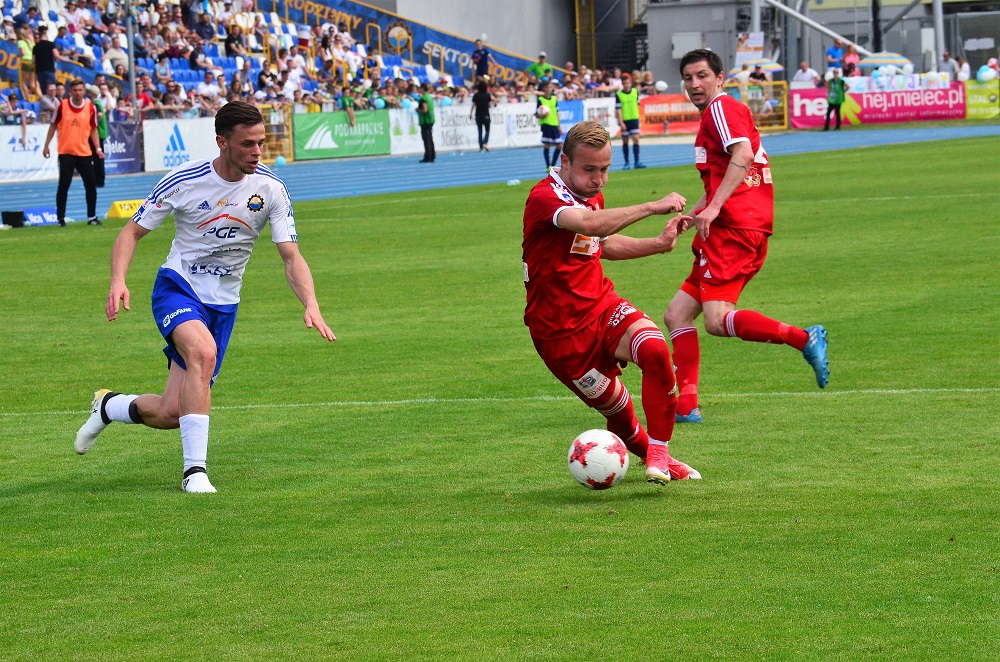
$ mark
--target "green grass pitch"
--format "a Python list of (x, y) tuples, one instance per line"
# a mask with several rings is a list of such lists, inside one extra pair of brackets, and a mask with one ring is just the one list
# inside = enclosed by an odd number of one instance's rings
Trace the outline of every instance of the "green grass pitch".
[[(997, 137), (774, 158), (778, 218), (767, 264), (740, 304), (792, 324), (824, 324), (830, 332), (831, 384), (823, 393), (795, 350), (702, 336), (704, 425), (677, 428), (671, 451), (705, 475), (701, 483), (645, 484), (638, 464), (613, 491), (593, 493), (573, 483), (564, 461), (573, 436), (604, 421), (567, 393), (537, 359), (522, 322), (521, 213), (530, 184), (482, 186), (296, 204), (302, 251), (312, 267), (325, 316), (339, 338), (331, 346), (305, 327), (266, 230), (247, 272), (239, 321), (214, 395), (209, 465), (217, 496), (181, 494), (179, 434), (115, 424), (85, 458), (74, 455), (71, 443), (95, 388), (158, 393), (167, 373), (149, 310), (151, 282), (173, 236), (169, 225), (143, 239), (129, 275), (133, 309), (111, 324), (103, 317), (110, 247), (121, 225), (15, 230), (0, 235), (0, 660), (323, 659), (995, 659), (1000, 623), (998, 315), (1000, 307)], [(657, 320), (690, 266), (689, 234), (673, 254), (605, 265), (618, 290)], [(678, 191), (694, 202), (701, 190), (693, 167), (612, 173), (605, 195), (613, 207)], [(657, 233), (664, 219), (657, 216), (627, 230), (638, 237)], [(633, 394), (640, 391), (639, 372), (630, 366), (624, 376)]]

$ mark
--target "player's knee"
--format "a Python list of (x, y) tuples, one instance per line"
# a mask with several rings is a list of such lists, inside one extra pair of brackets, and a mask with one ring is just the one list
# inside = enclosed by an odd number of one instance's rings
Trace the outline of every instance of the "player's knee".
[(721, 337), (727, 337), (724, 321), (724, 317), (706, 314), (704, 322), (706, 332), (711, 335)]
[(676, 329), (693, 326), (694, 320), (686, 311), (682, 311), (678, 305), (670, 304), (664, 313), (664, 322), (668, 329), (672, 331)]
[(214, 344), (204, 343), (188, 349), (187, 354), (184, 358), (188, 371), (195, 371), (199, 374), (207, 374), (211, 377), (215, 367), (217, 354), (217, 350)]

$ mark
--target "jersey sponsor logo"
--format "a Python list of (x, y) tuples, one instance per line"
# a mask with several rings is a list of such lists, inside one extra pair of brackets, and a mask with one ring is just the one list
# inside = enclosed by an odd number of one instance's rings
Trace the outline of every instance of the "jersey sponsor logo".
[(206, 200), (201, 203), (198, 207), (199, 210), (212, 210), (212, 206)]
[(258, 212), (263, 208), (265, 203), (264, 199), (261, 195), (254, 193), (256, 194), (251, 195), (247, 202), (247, 207), (250, 211), (254, 212)]
[(230, 203), (228, 199), (229, 198), (217, 202), (217, 206), (220, 207), (234, 207), (238, 206), (238, 203)]
[(624, 302), (620, 302), (613, 313), (607, 324), (611, 327), (616, 327), (628, 316), (638, 311), (634, 306)]
[(156, 206), (159, 207), (163, 202), (171, 197), (181, 190), (179, 186), (171, 190), (167, 193), (159, 197), (156, 201)]
[(178, 309), (171, 313), (165, 316), (162, 321), (162, 325), (165, 329), (171, 322), (171, 321), (179, 315), (188, 312), (192, 312), (192, 309), (189, 307)]
[(566, 187), (554, 182), (551, 185), (553, 190), (558, 198), (565, 202), (576, 205), (577, 201), (570, 191)]
[(595, 254), (599, 248), (600, 244), (600, 238), (583, 235), (579, 233), (575, 235), (573, 242), (570, 247), (570, 254), (589, 255)]
[(190, 156), (186, 149), (178, 124), (175, 123), (163, 157), (163, 165), (169, 168), (173, 168), (191, 160)]
[(580, 390), (583, 395), (589, 399), (595, 399), (601, 396), (608, 388), (612, 384), (612, 380), (608, 377), (604, 375), (595, 368), (586, 373), (582, 378), (573, 381), (574, 385)]
[(772, 184), (771, 170), (768, 166), (762, 169), (763, 177), (763, 182), (766, 184)]
[[(237, 226), (226, 226), (218, 225), (204, 232), (202, 236), (214, 235), (220, 238), (230, 238), (236, 235)], [(222, 221), (229, 220), (241, 224), (252, 231), (253, 229), (247, 222), (237, 217), (227, 213), (223, 213), (213, 218), (198, 225), (197, 229), (201, 229), (218, 221)], [(231, 228), (234, 232), (224, 232), (222, 231)]]
[(747, 175), (744, 179), (744, 182), (750, 187), (758, 187), (761, 183), (761, 175), (756, 167), (751, 166), (747, 173)]
[(695, 164), (702, 164), (707, 163), (707, 151), (705, 147), (701, 146), (695, 146)]

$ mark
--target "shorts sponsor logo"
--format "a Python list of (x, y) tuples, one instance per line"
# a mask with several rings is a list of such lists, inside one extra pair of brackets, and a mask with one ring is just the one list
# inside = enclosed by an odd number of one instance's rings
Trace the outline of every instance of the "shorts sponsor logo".
[(163, 318), (162, 325), (165, 329), (171, 322), (171, 321), (179, 315), (188, 312), (192, 312), (192, 308), (188, 307), (178, 309), (171, 313), (167, 315)]
[(586, 373), (582, 378), (573, 381), (574, 385), (580, 390), (583, 395), (589, 399), (595, 399), (601, 396), (608, 388), (612, 383), (612, 379), (600, 373), (596, 368)]
[(615, 327), (628, 316), (638, 311), (634, 306), (624, 302), (620, 302), (611, 317), (608, 323), (610, 327)]

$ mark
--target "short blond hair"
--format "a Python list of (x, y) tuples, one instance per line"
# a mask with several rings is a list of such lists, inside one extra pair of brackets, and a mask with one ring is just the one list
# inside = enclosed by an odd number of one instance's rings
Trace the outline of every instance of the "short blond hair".
[(610, 135), (606, 129), (597, 122), (593, 121), (583, 121), (572, 127), (566, 135), (563, 145), (563, 151), (571, 161), (577, 146), (582, 145), (596, 149), (601, 149), (610, 142)]

